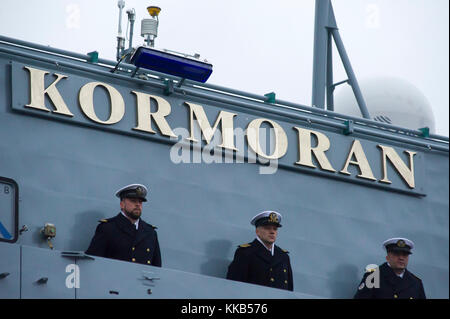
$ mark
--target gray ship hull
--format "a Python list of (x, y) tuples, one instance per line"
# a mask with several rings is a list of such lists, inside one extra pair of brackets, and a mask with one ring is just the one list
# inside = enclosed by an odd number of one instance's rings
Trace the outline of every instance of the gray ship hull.
[[(422, 279), (428, 298), (448, 298), (449, 294), (449, 183), (448, 138), (423, 137), (382, 124), (349, 118), (343, 115), (287, 103), (270, 104), (251, 95), (238, 95), (239, 92), (186, 82), (183, 86), (172, 88), (158, 78), (131, 78), (129, 72), (110, 73), (113, 62), (92, 63), (80, 60), (80, 55), (35, 51), (31, 45), (23, 47), (2, 38), (0, 45), (0, 176), (15, 181), (16, 185), (5, 180), (1, 184), (12, 191), (2, 191), (1, 221), (10, 235), (0, 246), (0, 273), (9, 273), (0, 282), (0, 298), (352, 298), (368, 264), (382, 264), (386, 254), (381, 245), (386, 238), (404, 236), (417, 243), (408, 268)], [(156, 226), (162, 254), (162, 269), (97, 257), (92, 259), (82, 254), (65, 256), (62, 252), (81, 252), (87, 249), (99, 220), (115, 216), (119, 211), (119, 202), (113, 195), (118, 188), (131, 183), (144, 183), (149, 189), (149, 201), (144, 204), (142, 219)], [(274, 209), (283, 215), (283, 224), (276, 244), (289, 251), (293, 272), (294, 292), (241, 283), (224, 279), (237, 245), (253, 241), (255, 234), (249, 220), (259, 211)], [(259, 121), (263, 129), (278, 123), (286, 135), (286, 149), (282, 156), (269, 162), (249, 147), (248, 136), (239, 134)], [(218, 140), (204, 141), (198, 126), (195, 131), (192, 119), (201, 117), (201, 111), (194, 113), (193, 104), (201, 107), (212, 128), (222, 111), (224, 116), (217, 126)], [(272, 131), (272, 143), (268, 131), (260, 130), (259, 144), (272, 144), (276, 138), (280, 149), (259, 150), (261, 154), (281, 156), (284, 139)], [(57, 228), (52, 251), (40, 232), (45, 223), (53, 223)], [(231, 124), (234, 131), (233, 145), (238, 151), (219, 146), (225, 139), (220, 133)], [(54, 87), (66, 105), (66, 110), (54, 93), (45, 93), (37, 88), (39, 76), (44, 77), (44, 88)], [(170, 113), (158, 121), (148, 115), (163, 110), (165, 100), (170, 105)], [(146, 114), (141, 97), (148, 98), (150, 107)], [(329, 148), (316, 154), (311, 149), (326, 146), (327, 139)], [(38, 94), (44, 95), (44, 104), (39, 108)], [(18, 196), (18, 211), (14, 212), (14, 195)], [(191, 130), (199, 142), (188, 140)], [(82, 92), (88, 95), (92, 87), (91, 105)], [(24, 225), (29, 229), (19, 235), (17, 230)], [(392, 149), (398, 160), (385, 155)], [(348, 131), (348, 120), (354, 121), (352, 130)], [(170, 137), (165, 122), (177, 138)], [(406, 167), (404, 175), (399, 173), (399, 167)], [(35, 283), (47, 277), (46, 284)], [(120, 97), (124, 105), (122, 113)]]

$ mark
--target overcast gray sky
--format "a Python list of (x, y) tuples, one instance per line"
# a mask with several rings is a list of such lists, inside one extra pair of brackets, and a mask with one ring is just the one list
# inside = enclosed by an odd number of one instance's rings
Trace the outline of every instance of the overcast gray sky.
[[(149, 1), (127, 0), (125, 8), (136, 8), (136, 18), (134, 45), (141, 44), (140, 29), (140, 19), (149, 17), (145, 7), (152, 5), (161, 7), (159, 30), (155, 46), (192, 54), (196, 52), (213, 63), (213, 74), (207, 82), (259, 94), (276, 92), (277, 98), (311, 106), (313, 41), (315, 0), (280, 0), (276, 1), (260, 0), (161, 0)], [(358, 80), (379, 76), (393, 76), (406, 79), (423, 93), (431, 104), (436, 121), (436, 134), (449, 136), (449, 0), (332, 0), (340, 33)], [(1, 2), (0, 15), (0, 34), (79, 53), (86, 53), (96, 50), (102, 58), (115, 60), (118, 19), (117, 0), (9, 0)], [(335, 57), (335, 81), (345, 79), (343, 69)], [(123, 29), (126, 30), (126, 13), (123, 18)]]

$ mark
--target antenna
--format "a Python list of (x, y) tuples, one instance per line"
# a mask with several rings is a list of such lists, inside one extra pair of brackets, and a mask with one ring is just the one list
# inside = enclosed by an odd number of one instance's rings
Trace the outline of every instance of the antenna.
[(125, 1), (123, 0), (119, 0), (117, 6), (118, 4), (119, 10), (119, 22), (118, 26), (117, 45), (117, 52), (116, 57), (117, 61), (119, 61), (121, 57), (121, 54), (124, 48), (125, 40), (123, 36), (122, 35), (122, 27), (121, 23), (122, 19), (122, 11), (125, 5)]
[(161, 10), (161, 8), (154, 6), (148, 6), (147, 9), (149, 13), (152, 18), (148, 19), (142, 19), (141, 26), (141, 36), (144, 37), (144, 42), (146, 42), (147, 46), (150, 47), (154, 47), (154, 42), (157, 35), (158, 24), (159, 24), (158, 16)]
[[(116, 59), (118, 62), (117, 67), (120, 62), (128, 57), (133, 50), (132, 46), (134, 25), (136, 14), (134, 8), (126, 10), (128, 17), (127, 29), (125, 33), (125, 37), (122, 35), (122, 12), (125, 5), (125, 0), (119, 0), (117, 5), (119, 9), (119, 20), (118, 29), (117, 44), (117, 48)], [(125, 50), (125, 38), (129, 41), (128, 49)]]
[[(134, 28), (135, 16), (136, 16), (134, 7), (131, 9), (127, 10), (126, 12), (128, 16), (128, 20), (130, 28), (129, 35), (129, 46), (127, 50), (131, 50), (132, 48), (133, 32)], [(128, 27), (128, 24), (127, 25)]]

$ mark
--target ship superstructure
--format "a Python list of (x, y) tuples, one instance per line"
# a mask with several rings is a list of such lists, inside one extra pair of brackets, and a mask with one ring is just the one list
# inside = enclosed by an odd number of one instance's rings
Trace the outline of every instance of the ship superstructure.
[[(426, 130), (414, 130), (276, 99), (274, 95), (258, 95), (142, 69), (123, 61), (109, 61), (94, 56), (70, 52), (0, 36), (0, 133), (0, 223), (0, 298), (352, 298), (366, 265), (384, 262), (382, 243), (387, 238), (403, 236), (415, 241), (416, 246), (409, 268), (423, 280), (429, 298), (448, 298), (449, 193), (448, 138), (430, 133)], [(113, 194), (120, 186), (140, 182), (149, 188), (148, 203), (144, 204), (143, 219), (158, 227), (163, 267), (159, 268), (92, 256), (85, 253), (99, 220), (117, 215), (120, 206)], [(272, 208), (283, 214), (284, 224), (276, 244), (289, 251), (294, 276), (294, 292), (241, 283), (224, 279), (236, 246), (254, 240), (254, 228), (249, 221), (253, 215)]]

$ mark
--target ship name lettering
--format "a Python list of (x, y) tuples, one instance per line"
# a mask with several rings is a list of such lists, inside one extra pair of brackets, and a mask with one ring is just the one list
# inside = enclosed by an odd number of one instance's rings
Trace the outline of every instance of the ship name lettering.
[[(321, 132), (309, 129), (293, 126), (296, 132), (298, 152), (297, 160), (293, 165), (301, 166), (350, 176), (349, 165), (357, 167), (359, 174), (355, 176), (372, 182), (377, 181), (362, 145), (358, 139), (353, 140), (340, 172), (333, 167), (326, 154), (333, 147), (328, 136)], [(81, 87), (78, 93), (78, 100), (81, 111), (89, 120), (101, 125), (114, 125), (122, 120), (126, 110), (124, 100), (120, 92), (111, 85), (101, 82), (88, 82)], [(65, 102), (57, 86), (67, 80), (69, 76), (57, 73), (53, 74), (56, 78), (45, 88), (45, 78), (50, 72), (27, 66), (23, 68), (28, 71), (30, 80), (30, 102), (23, 107), (70, 117), (75, 117)], [(265, 118), (257, 118), (251, 120), (248, 125), (245, 134), (249, 148), (263, 158), (270, 160), (277, 160), (285, 156), (288, 150), (288, 138), (284, 129), (275, 121)], [(235, 145), (234, 121), (239, 115), (235, 113), (220, 110), (212, 127), (203, 106), (192, 102), (184, 101), (183, 105), (189, 108), (190, 136), (185, 139), (195, 144), (200, 142), (194, 137), (194, 125), (198, 125), (207, 145), (211, 142), (215, 132), (220, 128), (222, 143), (217, 147), (233, 151), (240, 152)], [(170, 126), (167, 117), (172, 113), (172, 106), (167, 100), (159, 96), (137, 91), (130, 91), (136, 98), (136, 126), (130, 129), (151, 134), (156, 134), (153, 124), (158, 128), (161, 135), (171, 138), (177, 137)], [(381, 164), (382, 178), (377, 182), (387, 184), (392, 183), (388, 176), (388, 161), (401, 178), (410, 189), (415, 188), (414, 169), (414, 156), (416, 152), (403, 150), (409, 159), (409, 164), (405, 163), (394, 148), (378, 144), (378, 148), (381, 153)], [(93, 95), (96, 89), (104, 90), (109, 98), (110, 112), (108, 119), (102, 120), (96, 115)], [(260, 131), (263, 123), (269, 124), (274, 135), (274, 146), (271, 154), (267, 154), (260, 145)], [(54, 108), (50, 110), (45, 104), (45, 95), (50, 100)], [(151, 100), (156, 104), (156, 111), (151, 111)]]
[(206, 141), (208, 145), (209, 144), (217, 128), (219, 123), (222, 123), (222, 144), (218, 145), (218, 147), (238, 151), (234, 144), (234, 126), (233, 119), (237, 114), (221, 110), (218, 115), (215, 123), (212, 128), (202, 106), (193, 103), (185, 102), (185, 105), (189, 106), (190, 114), (190, 136), (186, 139), (198, 144), (198, 140), (194, 139), (194, 115), (197, 120), (197, 122)]
[(45, 89), (45, 75), (49, 73), (49, 72), (25, 66), (24, 68), (29, 71), (30, 75), (30, 96), (31, 100), (29, 104), (25, 105), (25, 107), (41, 110), (47, 112), (51, 112), (45, 105), (45, 95), (47, 94), (50, 100), (53, 104), (55, 108), (52, 112), (68, 116), (73, 118), (73, 115), (69, 110), (61, 95), (55, 85), (63, 79), (67, 78), (67, 76), (56, 73), (57, 79), (53, 82)]

